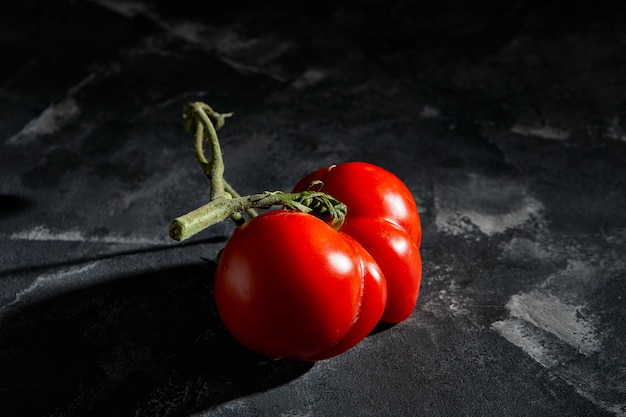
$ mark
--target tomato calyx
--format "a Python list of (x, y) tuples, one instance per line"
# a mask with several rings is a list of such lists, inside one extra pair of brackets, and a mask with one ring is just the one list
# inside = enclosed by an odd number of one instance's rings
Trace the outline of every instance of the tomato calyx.
[[(321, 192), (323, 185), (323, 181), (315, 180), (310, 183), (303, 191), (294, 196), (294, 200), (284, 202), (285, 206), (292, 209), (315, 215), (325, 220), (333, 229), (338, 230), (343, 226), (347, 212), (347, 206), (343, 203), (332, 196)], [(312, 191), (314, 187), (317, 187), (317, 191)]]

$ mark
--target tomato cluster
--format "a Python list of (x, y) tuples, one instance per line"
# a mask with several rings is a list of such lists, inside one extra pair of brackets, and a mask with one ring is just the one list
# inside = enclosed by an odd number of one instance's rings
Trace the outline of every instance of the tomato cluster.
[(397, 323), (409, 317), (417, 303), (422, 271), (420, 252), (421, 228), (417, 207), (411, 193), (403, 182), (390, 172), (371, 164), (360, 162), (349, 162), (318, 170), (304, 177), (294, 188), (295, 193), (304, 190), (314, 181), (322, 181), (324, 192), (344, 203), (348, 209), (344, 223), (337, 231), (320, 218), (293, 210), (273, 210), (256, 217), (237, 228), (227, 243), (220, 259), (215, 280), (215, 297), (218, 310), (227, 328), (245, 346), (267, 356), (309, 361), (315, 361), (333, 357), (355, 346), (381, 322)]

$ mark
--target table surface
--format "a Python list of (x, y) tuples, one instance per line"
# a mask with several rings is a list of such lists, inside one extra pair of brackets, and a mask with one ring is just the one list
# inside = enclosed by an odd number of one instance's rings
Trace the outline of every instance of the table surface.
[[(25, 1), (0, 6), (0, 45), (4, 57), (0, 79), (0, 410), (13, 416), (626, 416), (626, 100), (626, 9), (617, 2), (587, 6), (548, 5), (527, 0), (474, 2), (471, 7), (454, 0), (415, 4), (409, 1), (326, 2), (298, 5), (273, 1), (205, 6), (200, 2)], [(408, 321), (375, 332), (344, 355), (312, 364), (268, 359), (242, 348), (222, 326), (213, 301), (211, 262), (235, 228), (222, 222), (183, 243), (174, 242), (166, 235), (172, 219), (207, 202), (209, 185), (194, 159), (191, 136), (185, 132), (181, 111), (185, 103), (198, 100), (235, 115), (220, 132), (228, 180), (242, 193), (290, 189), (303, 174), (320, 167), (349, 160), (368, 161), (392, 171), (408, 185), (419, 207), (423, 229), (423, 280), (418, 304)]]

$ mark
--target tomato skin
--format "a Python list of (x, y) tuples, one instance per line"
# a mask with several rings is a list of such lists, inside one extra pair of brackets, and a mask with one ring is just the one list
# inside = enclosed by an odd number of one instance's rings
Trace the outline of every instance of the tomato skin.
[(357, 318), (348, 332), (338, 343), (328, 350), (315, 357), (314, 360), (320, 360), (329, 358), (335, 356), (348, 350), (356, 345), (371, 332), (380, 321), (387, 302), (387, 287), (384, 276), (379, 266), (369, 253), (356, 241), (348, 235), (342, 234), (344, 238), (353, 242), (357, 257), (361, 262), (361, 271), (364, 281), (364, 285)]
[(307, 175), (294, 186), (295, 193), (304, 190), (312, 181), (319, 180), (323, 182), (322, 191), (336, 198), (347, 206), (347, 213), (345, 221), (340, 231), (354, 237), (373, 257), (383, 272), (387, 287), (387, 305), (380, 321), (394, 323), (405, 320), (415, 308), (421, 283), (422, 269), (422, 261), (419, 251), (422, 233), (418, 210), (411, 192), (397, 176), (377, 166), (363, 162), (348, 162), (317, 170)]
[[(279, 357), (296, 360), (313, 361), (336, 355), (354, 346), (363, 337), (353, 337), (372, 330), (381, 316), (385, 303), (379, 300), (379, 311), (373, 313), (379, 318), (362, 321), (360, 314), (365, 289), (364, 269), (377, 267), (364, 249), (352, 239), (337, 232), (318, 218), (304, 213), (282, 210), (263, 213), (236, 229), (224, 248), (216, 273), (214, 288), (216, 304), (220, 315), (227, 328), (242, 344), (259, 353), (272, 357)], [(368, 286), (377, 289), (370, 283), (382, 278), (380, 271), (375, 271), (380, 277), (368, 278)]]
[(396, 225), (385, 220), (361, 217), (352, 219), (344, 224), (341, 231), (355, 238), (373, 257), (386, 278), (388, 296), (387, 303), (380, 321), (392, 323), (398, 323), (408, 318), (416, 306), (421, 282), (422, 270), (422, 264), (419, 249), (411, 237), (402, 229)]
[(421, 228), (418, 211), (411, 193), (401, 180), (384, 169), (362, 162), (350, 162), (312, 172), (294, 186), (294, 192), (302, 191), (314, 180), (324, 181), (322, 190), (348, 206), (345, 221), (339, 232), (315, 216), (294, 211), (278, 210), (261, 214), (236, 229), (223, 251), (217, 269), (214, 288), (216, 304), (222, 320), (233, 336), (250, 349), (267, 356), (307, 361), (323, 360), (341, 354), (357, 344), (372, 331), (379, 322), (397, 323), (409, 317), (415, 307), (420, 289), (422, 266), (420, 254)]
[(364, 162), (348, 162), (320, 169), (309, 174), (299, 181), (294, 188), (294, 192), (299, 192), (305, 189), (312, 181), (319, 180), (323, 182), (323, 192), (332, 196), (348, 206), (347, 219), (358, 217), (368, 217), (385, 219), (403, 228), (413, 239), (419, 248), (422, 233), (419, 215), (413, 195), (404, 183), (394, 174), (384, 169), (372, 164)]

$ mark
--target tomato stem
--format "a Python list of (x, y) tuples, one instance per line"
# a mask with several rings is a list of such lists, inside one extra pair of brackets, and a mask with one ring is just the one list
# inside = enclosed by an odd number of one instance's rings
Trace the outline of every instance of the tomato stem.
[[(179, 241), (186, 239), (209, 227), (230, 217), (238, 226), (246, 222), (240, 213), (245, 212), (251, 217), (257, 216), (256, 208), (268, 208), (275, 205), (281, 205), (289, 209), (315, 214), (327, 221), (331, 226), (338, 230), (343, 224), (347, 209), (344, 204), (320, 191), (323, 185), (321, 181), (312, 182), (304, 191), (298, 193), (268, 192), (241, 197), (224, 178), (224, 165), (217, 132), (225, 123), (225, 118), (232, 116), (232, 113), (220, 114), (203, 102), (192, 102), (183, 107), (183, 116), (186, 120), (186, 129), (194, 135), (194, 148), (197, 161), (210, 183), (210, 202), (174, 220), (170, 225), (169, 234), (172, 239)], [(206, 158), (204, 148), (205, 139), (209, 142), (211, 149), (211, 159)]]
[[(233, 116), (232, 112), (221, 114), (217, 112), (208, 105), (202, 102), (191, 102), (183, 107), (183, 117), (187, 120), (186, 127), (189, 132), (194, 134), (195, 141), (194, 148), (197, 162), (209, 181), (210, 187), (211, 199), (215, 199), (223, 196), (228, 193), (233, 197), (240, 197), (239, 193), (224, 179), (224, 164), (220, 145), (217, 132), (225, 123), (225, 118)], [(211, 159), (208, 160), (204, 151), (204, 145), (205, 139), (209, 142), (211, 149)], [(236, 224), (242, 224), (244, 221), (240, 213), (234, 213), (231, 217)], [(259, 214), (253, 209), (246, 209), (247, 214), (252, 218)]]
[(234, 198), (228, 194), (214, 199), (208, 203), (186, 214), (175, 219), (170, 226), (169, 234), (172, 239), (179, 241), (184, 240), (207, 228), (224, 220), (236, 213), (252, 208), (268, 208), (275, 205), (281, 205), (289, 209), (315, 214), (327, 220), (331, 226), (338, 230), (343, 224), (347, 210), (344, 204), (319, 191), (311, 191), (307, 190), (297, 193), (269, 192)]

